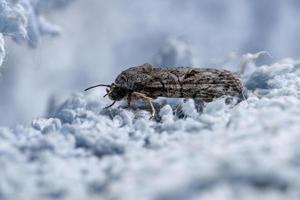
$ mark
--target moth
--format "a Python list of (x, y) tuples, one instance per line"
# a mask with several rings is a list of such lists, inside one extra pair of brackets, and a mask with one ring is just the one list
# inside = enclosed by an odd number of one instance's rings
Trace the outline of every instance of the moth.
[(224, 96), (228, 96), (237, 97), (242, 100), (245, 98), (243, 85), (238, 75), (227, 70), (221, 69), (204, 68), (182, 67), (158, 68), (151, 65), (152, 64), (145, 63), (144, 65), (129, 68), (119, 74), (115, 80), (115, 82), (109, 85), (103, 84), (99, 84), (85, 89), (85, 91), (101, 86), (107, 87), (105, 96), (108, 96), (113, 102), (112, 104), (106, 107), (107, 108), (111, 107), (118, 101), (127, 98), (128, 106), (129, 108), (133, 99), (140, 99), (148, 103), (151, 107), (151, 118), (155, 117), (155, 109), (152, 102), (158, 97), (184, 98), (186, 99), (191, 98), (199, 101), (210, 102), (217, 98)]

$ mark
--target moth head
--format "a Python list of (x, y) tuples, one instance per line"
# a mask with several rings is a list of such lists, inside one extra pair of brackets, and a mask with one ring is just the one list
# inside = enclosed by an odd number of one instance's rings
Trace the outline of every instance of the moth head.
[(128, 92), (128, 89), (125, 88), (118, 85), (114, 83), (110, 84), (112, 85), (99, 84), (99, 85), (92, 86), (84, 90), (86, 91), (91, 89), (94, 88), (102, 86), (107, 87), (106, 90), (107, 93), (102, 97), (104, 97), (108, 96), (111, 100), (118, 101), (122, 99), (127, 96)]
[(108, 88), (106, 89), (107, 93), (105, 96), (108, 95), (108, 97), (112, 100), (118, 101), (122, 99), (127, 96), (128, 92), (128, 89), (125, 88), (117, 85), (113, 83), (114, 84), (111, 84), (110, 88)]

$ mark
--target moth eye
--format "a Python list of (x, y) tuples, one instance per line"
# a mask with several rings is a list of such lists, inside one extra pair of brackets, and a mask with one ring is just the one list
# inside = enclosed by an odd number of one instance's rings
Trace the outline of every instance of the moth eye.
[(111, 91), (107, 88), (106, 87), (106, 92), (109, 93)]

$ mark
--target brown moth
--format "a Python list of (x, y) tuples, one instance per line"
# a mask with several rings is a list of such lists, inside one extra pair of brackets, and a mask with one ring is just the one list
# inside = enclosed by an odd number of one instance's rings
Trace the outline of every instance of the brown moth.
[(200, 100), (206, 102), (210, 102), (217, 98), (224, 96), (235, 96), (244, 99), (244, 88), (238, 75), (227, 70), (220, 69), (204, 68), (181, 67), (163, 68), (157, 68), (148, 63), (142, 64), (144, 65), (129, 68), (119, 74), (115, 80), (115, 82), (110, 85), (99, 84), (85, 89), (85, 91), (97, 87), (102, 86), (109, 87), (106, 89), (108, 97), (114, 102), (112, 104), (106, 107), (107, 108), (114, 106), (115, 102), (127, 98), (129, 108), (132, 99), (141, 99), (150, 104), (152, 110), (151, 117), (154, 117), (155, 111), (152, 101), (158, 97), (185, 98), (192, 98), (196, 100)]

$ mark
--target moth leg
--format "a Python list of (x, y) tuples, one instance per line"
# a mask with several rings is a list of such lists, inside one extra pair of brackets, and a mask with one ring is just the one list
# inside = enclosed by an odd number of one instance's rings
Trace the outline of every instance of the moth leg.
[(151, 107), (151, 111), (152, 110), (150, 119), (154, 118), (156, 113), (155, 109), (152, 102), (152, 99), (148, 101)]
[(152, 102), (153, 99), (152, 98), (147, 96), (144, 94), (137, 92), (133, 92), (132, 95), (133, 96), (138, 99), (142, 99), (144, 101), (149, 103), (151, 107), (151, 115), (150, 119), (152, 119), (155, 115), (156, 112)]
[(111, 105), (105, 107), (104, 109), (107, 109), (113, 106), (116, 102), (115, 100)]
[(198, 113), (203, 113), (204, 107), (204, 101), (202, 99), (198, 98), (194, 98), (194, 101), (195, 107)]
[(127, 97), (127, 100), (128, 108), (130, 108), (132, 99), (132, 97), (130, 93)]

